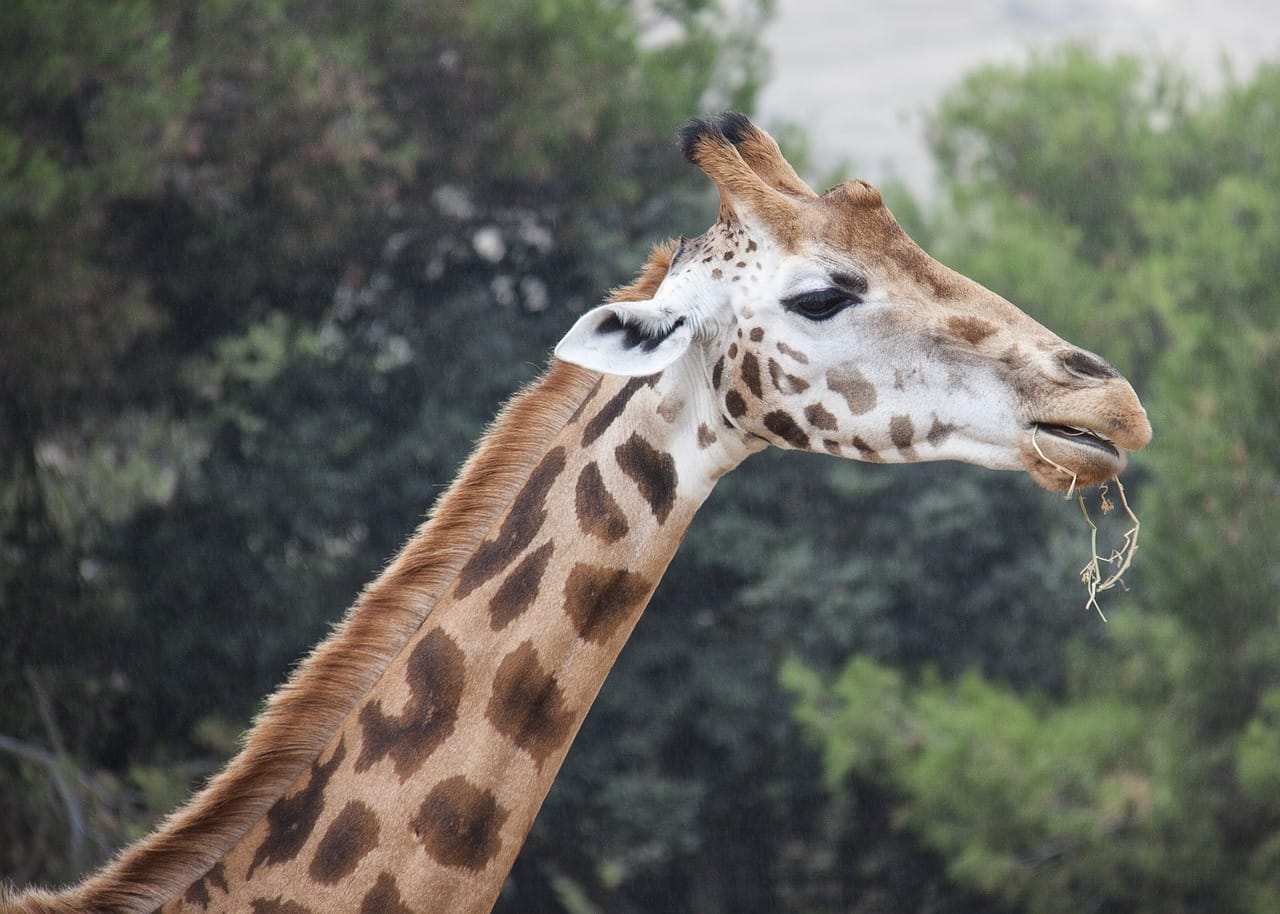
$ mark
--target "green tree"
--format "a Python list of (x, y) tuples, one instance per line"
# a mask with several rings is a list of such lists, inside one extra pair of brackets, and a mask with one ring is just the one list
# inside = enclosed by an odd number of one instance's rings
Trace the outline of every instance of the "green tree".
[(1133, 469), (1143, 546), (1128, 597), (1118, 602), (1102, 638), (1073, 642), (1061, 692), (1012, 688), (979, 674), (903, 672), (859, 658), (829, 683), (798, 664), (786, 672), (804, 725), (821, 747), (831, 786), (867, 779), (892, 791), (897, 822), (943, 856), (954, 880), (1026, 911), (1270, 911), (1280, 902), (1276, 864), (1276, 690), (1280, 661), (1276, 624), (1280, 491), (1275, 446), (1276, 322), (1280, 199), (1271, 180), (1280, 163), (1268, 136), (1280, 105), (1280, 70), (1271, 66), (1211, 97), (1196, 96), (1185, 76), (1168, 64), (1100, 58), (1071, 47), (1019, 68), (988, 68), (965, 80), (940, 106), (931, 130), (948, 194), (931, 227), (945, 258), (1065, 329), (1071, 338), (1105, 352), (1136, 376), (1156, 430), (1156, 442)]
[(500, 401), (537, 371), (559, 327), (635, 267), (657, 235), (686, 228), (683, 212), (702, 187), (669, 151), (673, 128), (697, 109), (749, 104), (760, 62), (751, 34), (764, 4), (723, 15), (714, 2), (633, 5), (595, 0), (507, 3), (180, 2), (14, 3), (0, 11), (0, 441), (0, 619), (0, 691), (41, 698), (0, 709), (0, 873), (20, 880), (66, 880), (141, 830), (234, 747), (233, 732), (411, 530)]

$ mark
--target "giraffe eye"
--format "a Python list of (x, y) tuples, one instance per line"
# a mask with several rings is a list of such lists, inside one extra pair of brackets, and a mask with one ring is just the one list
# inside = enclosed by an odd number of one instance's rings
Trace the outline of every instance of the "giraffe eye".
[(782, 300), (785, 308), (813, 321), (824, 321), (850, 306), (860, 303), (861, 299), (854, 295), (833, 287), (802, 293)]

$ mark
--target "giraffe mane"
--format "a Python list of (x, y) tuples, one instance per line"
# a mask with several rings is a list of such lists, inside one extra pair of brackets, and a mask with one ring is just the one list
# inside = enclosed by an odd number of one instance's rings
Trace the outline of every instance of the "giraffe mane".
[(651, 250), (649, 258), (638, 274), (631, 282), (611, 290), (606, 300), (610, 303), (648, 300), (653, 298), (669, 270), (679, 246), (679, 240), (668, 240), (655, 245)]
[(499, 414), (455, 480), (399, 554), (365, 590), (332, 633), (301, 662), (255, 720), (236, 756), (194, 797), (164, 820), (151, 835), (123, 851), (115, 860), (65, 895), (36, 891), (21, 897), (28, 910), (52, 912), (151, 912), (200, 877), (260, 819), (316, 757), (405, 643), (424, 623), (436, 601), (520, 489), (552, 439), (600, 383), (600, 375), (563, 362), (554, 362), (542, 378), (511, 399)]

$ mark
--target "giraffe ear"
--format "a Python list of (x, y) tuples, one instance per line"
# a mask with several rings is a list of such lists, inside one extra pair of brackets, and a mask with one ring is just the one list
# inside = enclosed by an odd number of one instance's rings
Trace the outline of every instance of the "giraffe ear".
[(607, 304), (595, 308), (580, 318), (556, 347), (556, 358), (602, 373), (636, 377), (654, 374), (668, 367), (687, 351), (693, 338), (692, 326), (685, 317), (652, 301)]

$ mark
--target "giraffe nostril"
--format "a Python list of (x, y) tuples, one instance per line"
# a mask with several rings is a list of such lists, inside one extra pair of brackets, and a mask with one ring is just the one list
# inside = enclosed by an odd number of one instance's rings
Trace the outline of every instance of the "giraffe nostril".
[(1100, 357), (1085, 350), (1073, 349), (1062, 354), (1060, 358), (1065, 368), (1074, 375), (1082, 378), (1094, 380), (1107, 380), (1119, 377), (1119, 373), (1110, 364)]

